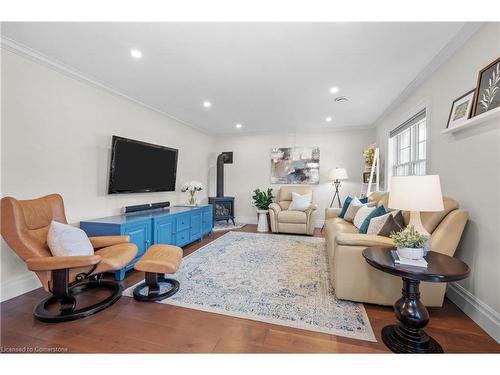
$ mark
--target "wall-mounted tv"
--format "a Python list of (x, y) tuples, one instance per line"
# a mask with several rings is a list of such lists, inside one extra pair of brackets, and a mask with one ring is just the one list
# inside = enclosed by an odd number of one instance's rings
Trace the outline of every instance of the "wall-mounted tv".
[(127, 193), (156, 192), (169, 191), (175, 191), (178, 151), (179, 150), (171, 148), (116, 136), (112, 136), (112, 144), (110, 174), (108, 194)]

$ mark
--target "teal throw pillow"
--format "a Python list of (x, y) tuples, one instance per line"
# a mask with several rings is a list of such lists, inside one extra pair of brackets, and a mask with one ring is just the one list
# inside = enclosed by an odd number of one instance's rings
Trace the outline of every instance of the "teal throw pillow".
[(352, 200), (352, 197), (348, 196), (345, 200), (341, 210), (339, 214), (340, 219), (341, 218), (344, 218), (346, 212)]
[(369, 226), (370, 220), (375, 217), (381, 216), (387, 213), (383, 205), (381, 205), (371, 212), (365, 219), (359, 229), (359, 233), (366, 234)]

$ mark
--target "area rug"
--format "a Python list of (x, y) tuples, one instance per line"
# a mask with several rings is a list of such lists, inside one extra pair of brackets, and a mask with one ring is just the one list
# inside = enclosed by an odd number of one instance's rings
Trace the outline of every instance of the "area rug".
[(237, 223), (233, 224), (230, 220), (229, 222), (223, 221), (218, 221), (214, 224), (213, 231), (217, 232), (218, 231), (222, 231), (233, 230), (243, 228), (246, 224)]
[[(324, 239), (313, 237), (235, 232), (229, 232), (184, 258), (181, 266), (173, 278), (179, 280), (181, 286), (178, 293), (160, 303), (173, 305), (259, 321), (369, 341), (376, 341), (366, 312), (362, 304), (337, 299), (329, 283), (330, 276)], [(124, 295), (131, 297), (134, 286), (124, 290)]]

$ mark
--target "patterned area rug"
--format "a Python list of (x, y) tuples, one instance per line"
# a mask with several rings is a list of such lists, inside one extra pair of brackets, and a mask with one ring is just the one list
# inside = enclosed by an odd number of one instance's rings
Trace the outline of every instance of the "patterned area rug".
[(239, 229), (245, 226), (247, 224), (235, 223), (233, 226), (233, 224), (230, 220), (229, 222), (223, 221), (218, 221), (214, 224), (213, 231), (223, 231), (230, 230)]
[[(376, 341), (363, 304), (339, 300), (335, 296), (329, 282), (329, 270), (324, 238), (237, 232), (229, 232), (184, 258), (181, 267), (173, 277), (179, 280), (181, 288), (177, 294), (158, 303), (168, 304), (259, 321), (325, 333), (370, 341)], [(124, 291), (124, 295), (132, 296), (133, 286)]]

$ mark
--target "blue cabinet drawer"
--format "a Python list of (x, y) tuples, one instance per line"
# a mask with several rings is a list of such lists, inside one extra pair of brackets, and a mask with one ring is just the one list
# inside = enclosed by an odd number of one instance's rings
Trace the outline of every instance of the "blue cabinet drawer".
[(189, 229), (190, 225), (190, 218), (191, 214), (181, 214), (183, 215), (178, 215), (176, 219), (176, 231), (179, 232), (184, 230)]
[(175, 236), (176, 240), (176, 246), (177, 246), (181, 247), (191, 242), (190, 237), (190, 229), (188, 228), (182, 231), (178, 231)]

